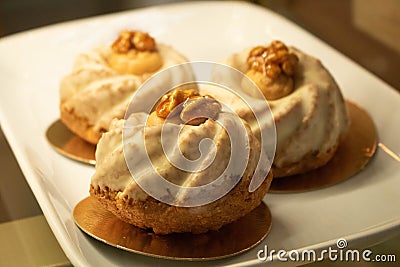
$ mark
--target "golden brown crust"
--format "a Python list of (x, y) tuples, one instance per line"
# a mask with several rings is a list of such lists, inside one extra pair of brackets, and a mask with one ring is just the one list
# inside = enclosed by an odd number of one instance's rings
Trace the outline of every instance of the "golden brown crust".
[(258, 206), (269, 189), (272, 179), (272, 173), (270, 172), (264, 182), (255, 192), (251, 193), (248, 190), (250, 179), (242, 179), (235, 187), (232, 191), (220, 199), (204, 206), (194, 207), (176, 207), (160, 202), (149, 196), (146, 200), (135, 200), (127, 197), (123, 198), (118, 197), (118, 192), (107, 189), (95, 188), (91, 185), (90, 194), (98, 199), (102, 205), (122, 220), (141, 228), (147, 229), (151, 229), (158, 234), (167, 234), (177, 232), (203, 233), (212, 230), (217, 230), (224, 225), (232, 222), (245, 215)]
[(328, 163), (329, 161), (334, 155), (338, 147), (339, 143), (338, 141), (336, 144), (327, 151), (323, 153), (314, 152), (310, 152), (305, 155), (300, 161), (287, 165), (279, 167), (273, 164), (272, 169), (274, 174), (274, 178), (281, 178), (298, 174), (302, 174), (320, 167)]
[(103, 132), (101, 131), (95, 130), (93, 126), (89, 124), (88, 120), (85, 118), (77, 116), (72, 110), (67, 108), (61, 103), (60, 106), (60, 118), (63, 123), (74, 133), (86, 141), (92, 144), (96, 145), (101, 137)]

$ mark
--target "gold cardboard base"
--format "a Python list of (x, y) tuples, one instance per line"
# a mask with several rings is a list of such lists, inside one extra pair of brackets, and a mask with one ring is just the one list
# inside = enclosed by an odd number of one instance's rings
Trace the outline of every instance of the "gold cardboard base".
[(103, 208), (97, 200), (93, 197), (87, 197), (77, 204), (74, 209), (73, 214), (76, 223), (81, 230), (98, 240), (115, 247), (140, 254), (154, 257), (178, 260), (189, 260), (193, 261), (219, 259), (239, 254), (248, 250), (260, 243), (269, 233), (271, 226), (271, 214), (266, 204), (262, 203), (254, 210), (242, 218), (230, 224), (223, 226), (219, 231), (213, 231), (203, 234), (196, 234), (184, 233), (180, 234), (158, 235), (152, 232), (141, 229), (120, 220), (110, 212)]
[(47, 129), (46, 133), (46, 137), (48, 141), (56, 151), (65, 156), (74, 160), (93, 165), (95, 165), (95, 152), (96, 146), (85, 141), (70, 131), (61, 121), (62, 120), (57, 120)]
[(363, 169), (367, 164), (376, 151), (377, 145), (377, 134), (375, 126), (371, 118), (367, 112), (353, 102), (346, 101), (351, 123), (348, 134), (340, 145), (334, 157), (324, 166), (304, 174), (296, 175), (288, 177), (273, 179), (269, 192), (274, 193), (290, 193), (310, 191), (326, 187), (339, 183), (348, 179)]

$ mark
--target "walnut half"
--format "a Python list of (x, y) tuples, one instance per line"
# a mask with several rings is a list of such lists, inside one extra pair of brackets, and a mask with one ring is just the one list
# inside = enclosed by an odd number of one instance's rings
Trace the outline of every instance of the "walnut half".
[(175, 89), (162, 97), (160, 102), (156, 107), (155, 113), (159, 118), (164, 119), (168, 117), (180, 121), (177, 123), (183, 123), (191, 125), (199, 125), (205, 122), (209, 118), (215, 119), (218, 115), (222, 108), (221, 104), (216, 100), (209, 96), (200, 96), (200, 95), (197, 89), (188, 89), (184, 90), (180, 89)]
[(216, 100), (208, 96), (199, 96), (192, 98), (188, 99), (184, 102), (182, 110), (180, 114), (180, 117), (183, 122), (190, 125), (199, 125), (205, 122), (209, 118), (216, 119), (222, 108), (221, 104)]

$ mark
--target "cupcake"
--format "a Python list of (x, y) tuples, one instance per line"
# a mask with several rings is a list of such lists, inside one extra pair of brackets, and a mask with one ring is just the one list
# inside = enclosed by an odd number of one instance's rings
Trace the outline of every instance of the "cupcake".
[[(122, 220), (141, 228), (150, 229), (158, 234), (166, 234), (183, 232), (200, 233), (218, 229), (246, 215), (260, 204), (269, 188), (273, 175), (268, 172), (262, 183), (250, 193), (249, 187), (257, 166), (261, 151), (259, 142), (246, 122), (231, 113), (224, 112), (220, 103), (212, 97), (203, 95), (196, 88), (183, 90), (176, 89), (163, 96), (151, 114), (133, 113), (125, 120), (114, 120), (109, 131), (104, 134), (98, 144), (96, 154), (96, 170), (91, 180), (90, 194), (99, 200), (102, 205)], [(240, 127), (244, 142), (233, 145), (229, 131), (237, 132)], [(240, 148), (240, 153), (247, 156), (245, 161), (236, 156)], [(212, 140), (211, 144), (203, 141)]]
[[(275, 157), (272, 166), (274, 177), (284, 177), (304, 173), (325, 165), (334, 155), (341, 141), (345, 136), (349, 127), (349, 118), (345, 102), (339, 87), (332, 76), (319, 60), (294, 47), (288, 47), (280, 41), (274, 41), (267, 46), (257, 46), (248, 48), (229, 57), (225, 63), (243, 73), (248, 77), (241, 82), (242, 89), (250, 96), (258, 98), (257, 93), (261, 92), (267, 102), (272, 112), (276, 128), (277, 140)], [(232, 107), (240, 116), (248, 121), (254, 133), (259, 133), (266, 125), (255, 123), (248, 108), (231, 98)], [(214, 92), (207, 92), (219, 99), (228, 97)]]
[(174, 65), (187, 62), (186, 58), (171, 47), (157, 42), (147, 33), (139, 31), (122, 31), (116, 40), (110, 45), (104, 45), (86, 53), (79, 54), (75, 60), (71, 73), (64, 77), (60, 84), (60, 117), (63, 123), (74, 133), (89, 143), (96, 144), (104, 132), (108, 131), (111, 120), (115, 118), (122, 119), (128, 104), (134, 93), (142, 83), (155, 73)]

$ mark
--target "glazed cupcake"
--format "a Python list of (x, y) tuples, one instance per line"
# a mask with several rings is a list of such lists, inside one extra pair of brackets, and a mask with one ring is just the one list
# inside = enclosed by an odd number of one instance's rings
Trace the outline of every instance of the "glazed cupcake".
[[(325, 165), (334, 155), (341, 141), (345, 136), (349, 127), (349, 118), (344, 99), (337, 84), (332, 76), (319, 60), (294, 47), (288, 47), (280, 41), (274, 41), (267, 46), (257, 46), (248, 48), (229, 57), (224, 63), (244, 73), (250, 79), (243, 79), (241, 87), (249, 96), (257, 97), (257, 93), (261, 92), (268, 103), (274, 118), (277, 136), (276, 152), (272, 168), (275, 177), (284, 177), (307, 172)], [(255, 134), (259, 133), (266, 125), (255, 123), (248, 108), (242, 105), (238, 105), (239, 101), (230, 100), (234, 110), (251, 125), (252, 129)], [(216, 98), (226, 98), (226, 96), (215, 94)]]
[[(128, 104), (134, 93), (142, 83), (155, 73), (174, 65), (187, 62), (186, 58), (171, 47), (157, 42), (147, 33), (139, 31), (123, 31), (111, 45), (104, 45), (86, 53), (79, 54), (75, 60), (71, 73), (64, 77), (60, 84), (60, 117), (63, 123), (74, 133), (89, 143), (96, 144), (104, 132), (108, 131), (111, 120), (115, 118), (122, 119)], [(184, 75), (191, 75), (189, 72)]]
[[(261, 151), (259, 142), (252, 132), (247, 123), (233, 114), (222, 111), (220, 103), (212, 97), (201, 95), (197, 89), (187, 90), (176, 89), (164, 95), (151, 114), (133, 113), (125, 120), (114, 121), (108, 132), (101, 138), (96, 151), (96, 171), (91, 180), (90, 194), (99, 200), (101, 204), (122, 220), (141, 228), (150, 229), (158, 234), (166, 234), (182, 232), (199, 233), (215, 230), (246, 215), (260, 204), (269, 188), (273, 175), (268, 172), (260, 186), (250, 193), (249, 187), (258, 163)], [(228, 130), (242, 128), (247, 141), (240, 145), (232, 145)], [(246, 162), (230, 156), (243, 146), (241, 153), (249, 155)], [(212, 140), (211, 151), (205, 152), (202, 141)], [(172, 189), (160, 186), (159, 177), (163, 178), (166, 184), (172, 185)], [(182, 168), (184, 161), (190, 162)], [(243, 169), (239, 170), (238, 165), (242, 165)], [(161, 138), (166, 138), (165, 145)]]

